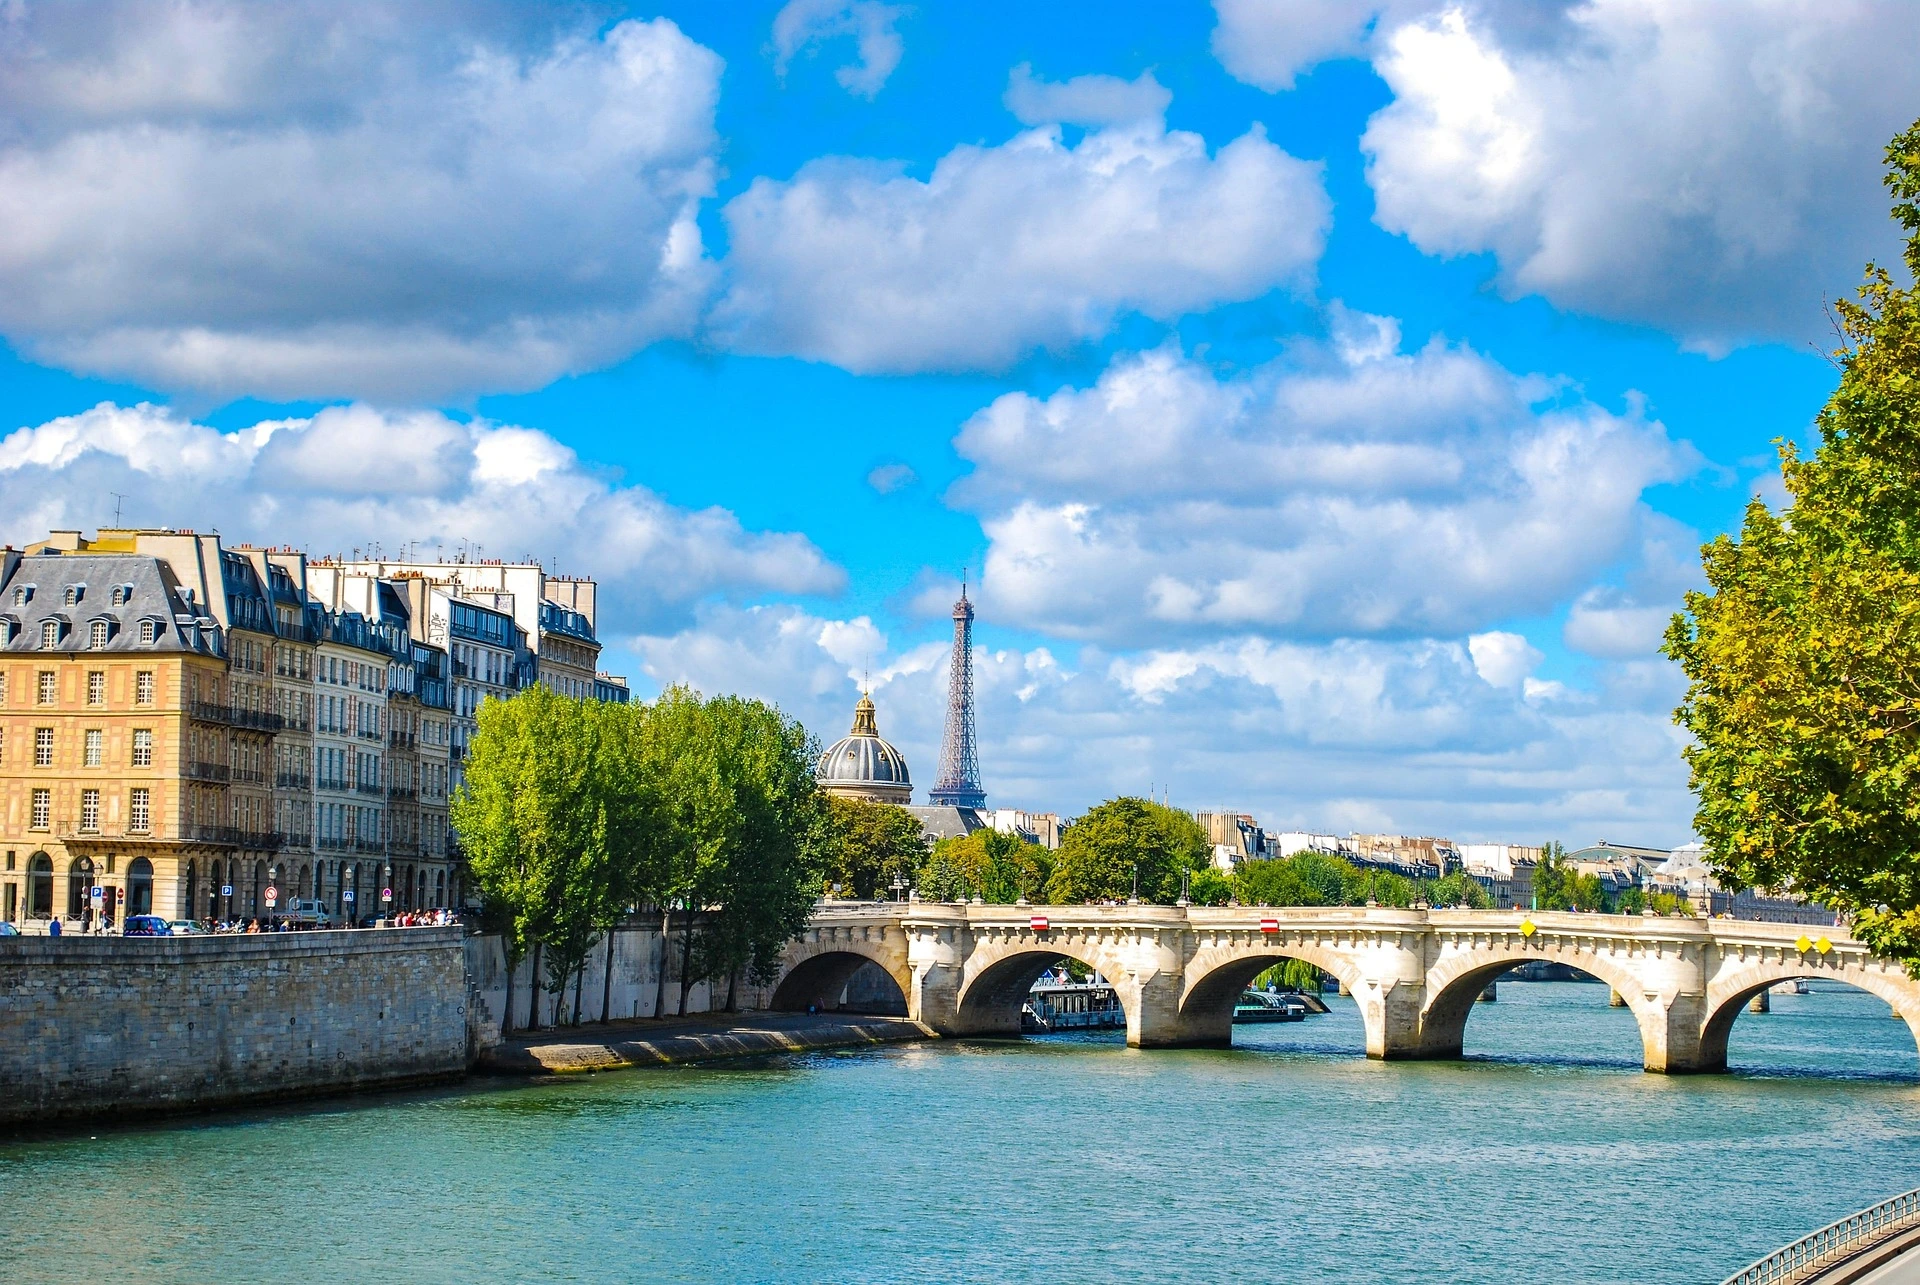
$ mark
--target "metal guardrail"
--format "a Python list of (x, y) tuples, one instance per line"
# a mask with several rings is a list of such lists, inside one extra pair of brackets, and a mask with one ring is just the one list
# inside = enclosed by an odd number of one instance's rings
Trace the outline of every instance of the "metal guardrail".
[(1889, 1199), (1818, 1230), (1756, 1262), (1727, 1279), (1722, 1285), (1791, 1285), (1836, 1264), (1910, 1226), (1920, 1225), (1920, 1188)]

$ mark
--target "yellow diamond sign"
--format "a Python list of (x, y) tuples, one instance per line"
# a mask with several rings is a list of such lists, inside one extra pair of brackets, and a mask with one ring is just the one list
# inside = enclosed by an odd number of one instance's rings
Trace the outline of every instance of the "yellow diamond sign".
[(1519, 926), (1519, 930), (1523, 938), (1530, 938), (1537, 930), (1536, 925), (1529, 919), (1523, 919)]
[(1824, 955), (1828, 953), (1833, 949), (1833, 945), (1829, 939), (1824, 935), (1815, 942), (1815, 947), (1820, 954)]
[(1804, 953), (1811, 949), (1813, 942), (1805, 935), (1803, 934), (1795, 940), (1796, 949), (1800, 952)]

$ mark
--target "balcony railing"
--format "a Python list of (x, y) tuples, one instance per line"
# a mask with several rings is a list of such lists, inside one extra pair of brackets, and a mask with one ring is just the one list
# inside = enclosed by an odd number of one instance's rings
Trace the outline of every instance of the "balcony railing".
[(230, 707), (223, 703), (198, 700), (188, 701), (188, 716), (197, 721), (225, 724), (230, 723), (232, 712)]
[(277, 731), (284, 727), (285, 719), (280, 715), (270, 711), (235, 708), (230, 711), (230, 721), (234, 725), (258, 730)]
[(382, 739), (382, 734), (377, 730), (361, 730), (355, 734), (362, 739), (378, 742)]
[(323, 851), (346, 851), (351, 850), (351, 842), (345, 838), (332, 836), (322, 836), (315, 843), (316, 848)]
[(389, 799), (398, 800), (413, 801), (417, 799), (417, 791), (415, 787), (399, 785), (389, 785), (386, 790), (386, 794)]
[(231, 778), (236, 783), (259, 785), (267, 784), (267, 773), (263, 770), (240, 768), (233, 768)]
[(381, 784), (362, 782), (355, 787), (355, 792), (365, 795), (379, 796), (385, 793), (385, 789)]
[(275, 831), (253, 831), (236, 827), (195, 824), (188, 824), (183, 835), (189, 841), (220, 846), (272, 851), (280, 848), (285, 843), (285, 835)]
[(354, 850), (365, 853), (381, 853), (386, 850), (386, 846), (380, 839), (356, 838), (353, 842)]
[(182, 775), (187, 779), (212, 782), (228, 782), (231, 778), (231, 770), (227, 764), (199, 761), (185, 761), (182, 767)]
[(275, 775), (274, 783), (277, 788), (306, 791), (312, 789), (312, 777), (306, 774), (287, 772), (280, 772)]
[(295, 714), (293, 715), (282, 715), (282, 730), (302, 732), (310, 732), (312, 728), (312, 721), (310, 716)]
[(417, 743), (417, 733), (401, 731), (390, 731), (388, 741), (389, 745), (394, 748), (403, 748), (410, 749), (415, 747)]

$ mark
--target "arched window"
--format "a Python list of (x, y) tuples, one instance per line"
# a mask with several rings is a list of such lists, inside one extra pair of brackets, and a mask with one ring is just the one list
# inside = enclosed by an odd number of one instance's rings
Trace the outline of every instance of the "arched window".
[(58, 620), (50, 619), (42, 622), (41, 635), (41, 649), (50, 650), (57, 648), (60, 641), (61, 626)]
[(91, 859), (83, 856), (75, 859), (69, 864), (69, 882), (67, 916), (77, 920), (90, 905), (90, 891), (94, 881), (94, 866)]
[(153, 867), (146, 857), (137, 857), (129, 865), (127, 871), (127, 889), (126, 914), (131, 915), (153, 914)]
[(109, 623), (103, 619), (96, 619), (90, 623), (90, 648), (97, 650), (105, 648), (109, 640)]
[(28, 909), (28, 918), (47, 919), (52, 917), (54, 898), (54, 882), (52, 861), (45, 852), (37, 852), (31, 858), (28, 865)]

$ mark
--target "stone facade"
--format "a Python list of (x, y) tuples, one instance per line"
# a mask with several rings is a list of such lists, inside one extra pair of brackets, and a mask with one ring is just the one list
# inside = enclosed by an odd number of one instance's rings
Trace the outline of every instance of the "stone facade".
[(0, 1126), (94, 1117), (109, 1119), (452, 1077), (465, 1073), (469, 1059), (469, 991), (461, 928), (412, 929), (160, 939), (33, 937), (0, 939), (0, 1116)]

